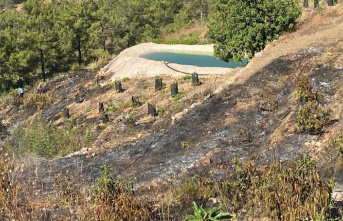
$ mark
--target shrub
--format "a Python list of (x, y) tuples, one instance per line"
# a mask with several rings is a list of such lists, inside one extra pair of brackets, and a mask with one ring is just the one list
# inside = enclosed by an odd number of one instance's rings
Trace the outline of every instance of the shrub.
[(309, 80), (308, 76), (302, 76), (300, 77), (299, 77), (296, 84), (299, 100), (302, 102), (314, 101), (315, 100), (319, 101), (319, 97), (317, 93), (316, 92), (312, 92), (313, 88)]
[(106, 163), (105, 165), (101, 166), (100, 170), (101, 176), (102, 177), (98, 178), (95, 185), (91, 187), (91, 194), (95, 199), (99, 200), (103, 200), (107, 201), (113, 194), (115, 190), (115, 185), (114, 180), (112, 177), (112, 172), (110, 168)]
[(31, 122), (26, 125), (25, 124), (17, 128), (14, 132), (16, 139), (18, 147), (13, 150), (18, 150), (27, 151), (31, 152), (39, 156), (49, 158), (53, 158), (59, 156), (63, 156), (81, 149), (83, 142), (79, 136), (79, 132), (77, 128), (74, 128), (70, 125), (66, 124), (61, 128), (57, 128), (57, 126), (52, 124), (44, 124), (40, 116), (34, 118)]
[(182, 141), (181, 144), (182, 149), (183, 148), (188, 148), (192, 146), (190, 145), (192, 145), (190, 141)]
[(144, 197), (138, 198), (134, 196), (132, 191), (133, 183), (132, 179), (123, 178), (125, 179), (115, 180), (112, 176), (112, 172), (110, 167), (106, 164), (100, 168), (101, 176), (97, 180), (95, 185), (91, 187), (91, 195), (94, 200), (94, 204), (90, 206), (90, 210), (83, 214), (85, 216), (85, 220), (93, 219), (98, 220), (139, 220), (143, 221), (156, 220), (156, 216), (153, 212), (152, 206)]
[(323, 127), (329, 123), (329, 118), (332, 113), (332, 110), (328, 109), (324, 109), (320, 107), (317, 101), (309, 101), (302, 106), (297, 112), (296, 114), (297, 118), (298, 127), (301, 132), (305, 132), (316, 133), (321, 132)]
[(300, 103), (303, 102), (303, 104), (296, 114), (297, 118), (298, 128), (301, 132), (318, 133), (322, 131), (323, 127), (329, 123), (329, 117), (332, 113), (332, 110), (328, 109), (323, 109), (319, 103), (322, 99), (317, 92), (312, 92), (313, 90), (312, 86), (307, 76), (301, 76), (297, 81), (297, 90)]
[(46, 108), (52, 104), (52, 98), (47, 94), (40, 94), (30, 93), (24, 101), (23, 108), (33, 108), (36, 110), (42, 110)]
[(132, 100), (131, 98), (130, 107), (140, 107), (142, 104), (141, 100), (140, 102), (139, 99), (137, 99), (133, 98)]
[(166, 108), (164, 107), (158, 107), (156, 108), (157, 110), (157, 115), (160, 116), (164, 116), (162, 115), (166, 112)]
[(124, 77), (121, 81), (124, 83), (129, 81), (131, 79), (128, 77)]
[(326, 212), (330, 205), (331, 201), (332, 186), (330, 182), (326, 183), (320, 178), (314, 162), (308, 155), (303, 155), (294, 160), (272, 165), (266, 170), (261, 166), (256, 166), (253, 161), (247, 163), (236, 161), (236, 177), (233, 181), (223, 182), (223, 191), (225, 198), (232, 200), (230, 201), (239, 200), (232, 204), (236, 210), (242, 210), (242, 208), (250, 212), (252, 217), (268, 217), (272, 220), (312, 220), (318, 217), (326, 217), (330, 216)]
[(187, 74), (189, 75), (185, 75), (181, 78), (184, 80), (188, 80), (192, 79), (192, 75), (191, 75)]
[(329, 147), (332, 147), (337, 148), (338, 151), (342, 154), (343, 154), (343, 133), (340, 133), (336, 135), (335, 136), (329, 143)]
[(180, 94), (176, 94), (176, 95), (172, 97), (172, 101), (175, 102), (181, 99), (182, 97), (182, 95)]
[(139, 79), (138, 83), (138, 87), (145, 89), (149, 88), (148, 87), (147, 83), (145, 78), (140, 78), (142, 79)]
[(106, 111), (111, 112), (116, 112), (117, 111), (117, 107), (115, 106), (114, 105), (112, 102), (107, 102), (107, 106)]

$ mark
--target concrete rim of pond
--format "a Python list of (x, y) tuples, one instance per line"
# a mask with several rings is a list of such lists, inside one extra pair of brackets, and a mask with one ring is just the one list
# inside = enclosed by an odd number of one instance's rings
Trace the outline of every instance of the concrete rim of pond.
[(152, 52), (174, 52), (196, 54), (200, 54), (213, 55), (213, 45), (172, 45), (149, 43), (143, 43), (138, 45), (128, 48), (123, 51), (116, 57), (110, 61), (111, 62), (102, 69), (104, 73), (111, 76), (111, 82), (126, 77), (132, 78), (137, 77), (150, 77), (166, 75), (178, 78), (183, 76), (187, 73), (192, 73), (196, 72), (200, 75), (222, 75), (230, 73), (233, 69), (232, 68), (214, 67), (201, 67), (171, 63), (166, 64), (165, 62), (149, 60), (140, 57), (141, 55)]

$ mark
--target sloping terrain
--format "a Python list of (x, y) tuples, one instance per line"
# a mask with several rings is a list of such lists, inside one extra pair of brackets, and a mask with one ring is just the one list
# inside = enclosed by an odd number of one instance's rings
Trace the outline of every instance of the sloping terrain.
[[(99, 176), (99, 168), (106, 163), (112, 168), (115, 177), (129, 177), (134, 179), (136, 184), (134, 188), (150, 190), (158, 186), (175, 184), (186, 177), (211, 170), (217, 177), (224, 176), (232, 167), (231, 163), (233, 158), (247, 160), (254, 156), (262, 164), (293, 159), (300, 154), (307, 153), (314, 157), (320, 166), (330, 164), (335, 151), (326, 149), (327, 144), (336, 132), (342, 131), (343, 52), (343, 10), (340, 3), (334, 7), (327, 9), (327, 13), (321, 14), (314, 11), (304, 11), (303, 17), (297, 31), (293, 33), (286, 33), (278, 40), (273, 42), (263, 51), (256, 55), (245, 68), (239, 68), (224, 76), (212, 76), (202, 79), (202, 85), (195, 87), (185, 80), (179, 79), (179, 84), (182, 97), (176, 101), (170, 98), (168, 88), (158, 92), (151, 88), (155, 78), (133, 78), (123, 84), (125, 91), (119, 94), (115, 92), (112, 84), (105, 84), (111, 76), (104, 76), (101, 86), (95, 84), (96, 70), (79, 73), (49, 83), (54, 102), (50, 107), (42, 111), (43, 121), (63, 124), (61, 112), (67, 106), (72, 115), (79, 118), (84, 126), (90, 126), (98, 133), (92, 149), (82, 151), (61, 159), (49, 160), (26, 158), (19, 161), (16, 173), (17, 180), (27, 183), (27, 190), (38, 198), (48, 196), (54, 193), (53, 185), (56, 174), (61, 173), (73, 176), (73, 181), (82, 188), (92, 185)], [(296, 112), (299, 106), (296, 90), (296, 82), (299, 76), (309, 76), (315, 90), (323, 95), (325, 107), (332, 109), (331, 124), (324, 128), (324, 133), (320, 134), (301, 133), (297, 131)], [(139, 95), (143, 105), (137, 108), (125, 107), (118, 112), (109, 113), (110, 122), (105, 124), (101, 122), (97, 107), (98, 102), (112, 102), (118, 105), (126, 102), (134, 95)], [(147, 116), (147, 103), (151, 103), (164, 110), (158, 117)], [(343, 177), (339, 170), (334, 173), (326, 173), (327, 178), (334, 175), (339, 185), (343, 184)], [(76, 92), (80, 93), (84, 100), (81, 104), (73, 102)], [(15, 116), (18, 109), (7, 107), (4, 111)], [(162, 76), (167, 85), (177, 80), (170, 77)], [(22, 113), (22, 118), (14, 116), (12, 120), (26, 118), (31, 112)], [(172, 116), (178, 119), (172, 123)]]

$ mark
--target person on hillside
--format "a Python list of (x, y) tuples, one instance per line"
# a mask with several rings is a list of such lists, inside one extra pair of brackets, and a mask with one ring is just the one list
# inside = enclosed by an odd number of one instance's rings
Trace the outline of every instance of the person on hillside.
[(19, 87), (18, 90), (19, 96), (22, 97), (23, 97), (24, 93), (24, 89), (21, 87)]
[(37, 86), (37, 93), (40, 94), (43, 92), (43, 88), (40, 82)]

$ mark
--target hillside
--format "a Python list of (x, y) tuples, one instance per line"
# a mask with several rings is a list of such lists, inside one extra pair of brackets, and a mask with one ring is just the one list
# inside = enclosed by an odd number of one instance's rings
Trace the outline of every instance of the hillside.
[[(47, 95), (51, 100), (51, 104), (39, 111), (33, 106), (24, 107), (25, 100), (35, 93), (35, 89), (28, 88), (23, 101), (13, 97), (2, 100), (0, 115), (7, 130), (16, 127), (25, 120), (32, 121), (34, 115), (41, 113), (43, 122), (61, 127), (70, 121), (82, 131), (81, 138), (89, 131), (96, 136), (92, 145), (68, 156), (49, 160), (26, 154), (19, 154), (16, 163), (15, 180), (22, 183), (26, 191), (20, 199), (20, 203), (30, 202), (43, 210), (46, 200), (56, 195), (55, 185), (58, 173), (70, 178), (70, 182), (81, 190), (93, 185), (100, 174), (100, 167), (106, 164), (113, 169), (113, 176), (117, 178), (126, 177), (134, 179), (134, 190), (158, 199), (169, 189), (196, 174), (207, 174), (211, 172), (217, 180), (233, 172), (233, 159), (237, 158), (243, 161), (247, 161), (254, 157), (262, 165), (294, 159), (301, 154), (309, 154), (316, 161), (324, 180), (333, 177), (337, 183), (336, 193), (340, 193), (343, 183), (342, 168), (339, 164), (341, 156), (336, 149), (330, 149), (330, 143), (342, 130), (343, 92), (343, 7), (341, 2), (335, 6), (325, 9), (320, 13), (310, 9), (304, 10), (296, 31), (291, 33), (285, 33), (277, 40), (271, 43), (251, 60), (247, 66), (235, 69), (227, 75), (212, 75), (201, 78), (202, 85), (192, 86), (189, 79), (161, 75), (166, 87), (160, 91), (154, 91), (154, 77), (142, 76), (132, 77), (123, 83), (124, 93), (117, 93), (112, 82), (110, 73), (101, 73), (100, 84), (95, 83), (100, 70), (88, 69), (72, 72), (67, 75), (49, 80)], [(315, 91), (323, 95), (323, 106), (332, 110), (329, 124), (324, 127), (323, 133), (300, 133), (297, 128), (296, 113), (300, 106), (296, 88), (297, 82), (300, 76), (308, 76)], [(180, 96), (175, 99), (170, 96), (169, 85), (176, 81), (179, 85)], [(98, 102), (104, 103), (110, 122), (103, 122), (104, 115), (98, 112)], [(190, 211), (190, 207), (184, 208), (179, 204), (179, 213), (169, 219), (178, 220)], [(156, 117), (147, 115), (147, 103), (155, 105), (158, 113)], [(130, 106), (131, 96), (138, 96), (142, 105), (138, 107)], [(69, 108), (71, 118), (67, 119), (61, 114), (65, 107)], [(61, 208), (51, 208), (51, 218), (61, 213)], [(4, 147), (11, 134), (6, 132), (0, 144)], [(71, 217), (77, 213), (77, 209), (62, 212)], [(76, 103), (75, 97), (78, 92), (84, 102)], [(343, 197), (335, 200), (342, 201)], [(110, 110), (113, 105), (116, 109)]]

